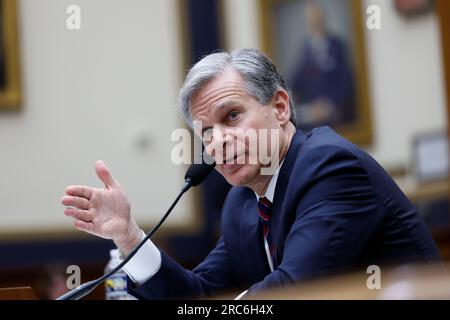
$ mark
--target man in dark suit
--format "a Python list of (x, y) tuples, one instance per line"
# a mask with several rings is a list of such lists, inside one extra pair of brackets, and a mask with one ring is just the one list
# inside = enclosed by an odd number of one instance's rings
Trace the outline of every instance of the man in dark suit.
[[(270, 59), (257, 50), (244, 49), (226, 53), (215, 53), (204, 58), (191, 69), (180, 92), (180, 105), (188, 123), (201, 122), (201, 127), (193, 125), (196, 132), (203, 137), (205, 149), (217, 162), (216, 170), (233, 186), (224, 204), (222, 216), (222, 234), (216, 246), (200, 265), (191, 271), (182, 267), (148, 241), (124, 268), (132, 282), (130, 290), (137, 297), (146, 299), (209, 295), (232, 288), (243, 287), (248, 288), (247, 295), (272, 287), (290, 284), (314, 277), (376, 265), (381, 266), (392, 263), (431, 262), (440, 260), (438, 251), (421, 218), (414, 207), (380, 166), (367, 154), (326, 127), (315, 129), (306, 135), (296, 129), (289, 90)], [(145, 236), (130, 214), (130, 206), (125, 193), (102, 161), (95, 164), (97, 173), (105, 185), (104, 189), (81, 186), (69, 186), (62, 200), (67, 215), (75, 218), (75, 227), (99, 236), (112, 239), (125, 257)]]

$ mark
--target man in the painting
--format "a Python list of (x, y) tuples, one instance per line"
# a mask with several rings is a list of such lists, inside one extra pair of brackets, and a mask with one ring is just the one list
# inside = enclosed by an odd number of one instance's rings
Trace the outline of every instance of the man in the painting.
[(347, 124), (355, 119), (355, 99), (353, 77), (346, 52), (345, 45), (341, 39), (329, 33), (326, 26), (324, 13), (320, 5), (310, 0), (305, 6), (305, 14), (308, 26), (308, 36), (305, 40), (301, 54), (300, 62), (292, 80), (291, 85), (297, 106), (296, 111), (299, 121), (298, 126), (303, 129), (308, 129), (322, 125), (338, 125)]

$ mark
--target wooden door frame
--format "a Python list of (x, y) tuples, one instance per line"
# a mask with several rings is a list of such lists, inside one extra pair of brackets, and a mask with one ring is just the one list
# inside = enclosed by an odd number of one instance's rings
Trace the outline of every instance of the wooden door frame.
[(439, 20), (440, 28), (441, 32), (441, 36), (443, 55), (443, 64), (445, 76), (445, 89), (447, 96), (447, 108), (448, 128), (449, 138), (450, 136), (450, 95), (449, 97), (450, 89), (450, 1), (446, 0), (436, 0), (436, 9)]
[[(445, 82), (444, 85), (446, 96), (447, 125), (449, 141), (450, 141), (450, 0), (436, 0), (436, 12), (438, 16), (440, 28), (442, 48), (443, 65)], [(450, 193), (449, 196), (450, 199)]]

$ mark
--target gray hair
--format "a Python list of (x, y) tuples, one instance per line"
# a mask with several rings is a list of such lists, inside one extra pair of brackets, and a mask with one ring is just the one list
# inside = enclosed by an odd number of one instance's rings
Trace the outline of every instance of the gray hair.
[(240, 73), (244, 80), (248, 93), (264, 105), (268, 104), (275, 94), (277, 90), (283, 89), (289, 94), (289, 103), (291, 112), (290, 121), (296, 126), (296, 120), (292, 95), (285, 82), (270, 58), (260, 51), (255, 49), (239, 49), (231, 52), (218, 52), (205, 56), (190, 69), (187, 75), (184, 83), (179, 93), (179, 104), (183, 116), (186, 122), (192, 127), (192, 118), (189, 112), (189, 107), (190, 97), (204, 85), (230, 66), (235, 70)]

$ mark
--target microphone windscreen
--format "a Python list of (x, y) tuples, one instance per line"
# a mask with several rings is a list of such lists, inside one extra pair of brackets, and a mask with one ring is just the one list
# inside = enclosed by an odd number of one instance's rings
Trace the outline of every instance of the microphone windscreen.
[(190, 166), (185, 175), (185, 179), (186, 181), (189, 177), (191, 180), (191, 184), (192, 186), (196, 186), (203, 182), (203, 181), (210, 173), (214, 168), (216, 164), (214, 161), (207, 159), (210, 161), (205, 162), (203, 159), (202, 163), (196, 164), (195, 163)]

